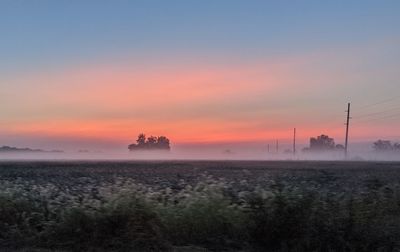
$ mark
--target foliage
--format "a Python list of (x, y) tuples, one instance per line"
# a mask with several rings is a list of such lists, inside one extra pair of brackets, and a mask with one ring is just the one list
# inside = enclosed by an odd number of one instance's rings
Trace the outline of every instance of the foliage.
[(303, 151), (307, 152), (326, 151), (342, 151), (344, 150), (344, 146), (340, 144), (335, 145), (335, 143), (334, 139), (329, 137), (329, 136), (322, 134), (322, 135), (315, 137), (310, 138), (310, 145), (308, 148), (304, 148)]
[(137, 141), (136, 139), (137, 144), (132, 144), (128, 146), (129, 151), (142, 150), (170, 150), (170, 141), (167, 137), (163, 136), (157, 136), (159, 137), (152, 136), (148, 137), (146, 141), (146, 135), (142, 133), (143, 134), (139, 134)]
[(377, 141), (373, 143), (373, 148), (375, 151), (382, 152), (395, 151), (399, 151), (400, 149), (400, 143), (396, 143), (392, 144), (392, 142), (388, 140), (377, 140)]
[[(243, 251), (396, 251), (400, 249), (400, 183), (394, 177), (391, 170), (381, 171), (363, 170), (363, 175), (354, 180), (354, 169), (305, 171), (286, 170), (273, 176), (269, 173), (255, 177), (250, 168), (237, 177), (216, 177), (203, 172), (192, 182), (181, 176), (174, 180), (166, 175), (159, 176), (156, 183), (142, 183), (125, 176), (115, 176), (117, 168), (111, 170), (113, 175), (105, 176), (98, 167), (96, 173), (85, 172), (84, 168), (70, 180), (51, 169), (30, 168), (23, 169), (13, 168), (7, 172), (6, 168), (1, 172), (0, 197), (0, 250), (40, 249), (72, 251), (172, 251), (181, 248), (202, 248), (214, 251), (232, 250)], [(176, 173), (159, 168), (158, 174)], [(41, 172), (46, 172), (49, 176), (43, 180), (42, 175), (35, 178), (35, 174), (46, 174)], [(173, 166), (179, 164), (169, 164), (173, 172)], [(226, 173), (235, 171), (233, 167)]]

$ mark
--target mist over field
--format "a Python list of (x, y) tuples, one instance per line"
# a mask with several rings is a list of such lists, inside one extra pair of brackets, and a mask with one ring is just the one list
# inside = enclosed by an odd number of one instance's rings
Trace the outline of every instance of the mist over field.
[[(324, 151), (313, 153), (303, 151), (304, 146), (299, 145), (295, 155), (289, 144), (282, 144), (277, 152), (271, 144), (269, 152), (266, 144), (260, 143), (231, 143), (229, 144), (182, 144), (174, 145), (170, 151), (159, 151), (155, 150), (149, 151), (130, 151), (121, 147), (113, 149), (95, 150), (84, 149), (80, 150), (69, 150), (61, 152), (0, 152), (0, 160), (151, 160), (250, 160), (313, 160), (317, 161), (322, 160), (336, 160), (340, 161), (345, 159), (343, 151)], [(356, 143), (351, 150), (347, 160), (352, 161), (400, 161), (400, 155), (396, 152), (380, 152), (374, 151), (369, 143)]]

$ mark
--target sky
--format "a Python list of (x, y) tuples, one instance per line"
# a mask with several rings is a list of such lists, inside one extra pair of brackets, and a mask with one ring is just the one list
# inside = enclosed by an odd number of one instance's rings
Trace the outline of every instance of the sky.
[(80, 150), (125, 149), (141, 132), (151, 135), (165, 135), (171, 139), (173, 145), (210, 145), (232, 143), (247, 143), (273, 144), (277, 138), (283, 143), (291, 144), (293, 127), (297, 128), (299, 144), (307, 145), (309, 137), (326, 134), (343, 144), (347, 103), (352, 103), (350, 135), (350, 144), (380, 139), (400, 140), (399, 126), (400, 120), (400, 1), (393, 0), (371, 1), (244, 1), (228, 0), (212, 1), (176, 0), (98, 1), (2, 0), (0, 6), (0, 145), (51, 149)]

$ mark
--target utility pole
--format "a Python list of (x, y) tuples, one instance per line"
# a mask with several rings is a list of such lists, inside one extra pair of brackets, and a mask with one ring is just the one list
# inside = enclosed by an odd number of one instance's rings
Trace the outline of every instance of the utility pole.
[(267, 147), (267, 151), (269, 154), (270, 150), (270, 144), (268, 144)]
[(277, 139), (276, 142), (276, 153), (279, 153), (279, 143)]
[(346, 124), (346, 128), (345, 145), (345, 159), (347, 159), (348, 155), (348, 141), (349, 127), (349, 123), (351, 118), (350, 115), (350, 103), (348, 103), (348, 108), (346, 112), (347, 112), (347, 118), (346, 122), (345, 126)]
[(296, 153), (296, 128), (294, 128), (293, 137), (293, 154), (295, 157)]

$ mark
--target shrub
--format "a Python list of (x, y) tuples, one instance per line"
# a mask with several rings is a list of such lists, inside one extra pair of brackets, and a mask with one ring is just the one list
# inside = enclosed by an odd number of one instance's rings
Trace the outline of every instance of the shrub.
[[(366, 180), (357, 187), (357, 191), (338, 192), (330, 188), (324, 190), (317, 186), (310, 186), (306, 182), (301, 187), (285, 180), (270, 185), (252, 184), (244, 180), (234, 183), (203, 176), (195, 186), (185, 185), (183, 180), (175, 189), (153, 187), (137, 184), (130, 180), (120, 181), (99, 185), (97, 191), (83, 183), (78, 187), (62, 191), (55, 185), (32, 187), (37, 193), (28, 193), (17, 182), (15, 187), (5, 188), (4, 193), (0, 195), (0, 249), (5, 250), (30, 249), (44, 249), (70, 251), (158, 251), (173, 250), (177, 247), (193, 249), (258, 251), (396, 251), (400, 249), (400, 187), (398, 183), (391, 184), (375, 179)], [(330, 182), (319, 177), (313, 181)]]
[(221, 184), (205, 184), (201, 183), (192, 189), (190, 188), (179, 194), (174, 196), (162, 205), (159, 205), (158, 210), (164, 224), (164, 231), (168, 236), (172, 243), (179, 245), (198, 245), (219, 250), (223, 248), (240, 246), (243, 241), (243, 222), (245, 218), (245, 213), (241, 211), (240, 207), (228, 198), (224, 196)]
[(90, 211), (79, 208), (75, 208), (69, 209), (63, 213), (61, 220), (56, 224), (48, 234), (48, 240), (47, 247), (56, 248), (72, 249), (75, 251), (83, 251), (91, 248), (95, 248), (107, 251), (131, 251), (158, 250), (168, 248), (168, 244), (162, 237), (160, 230), (161, 222), (157, 215), (146, 203), (143, 199), (133, 195), (121, 195), (104, 206), (94, 211)]

